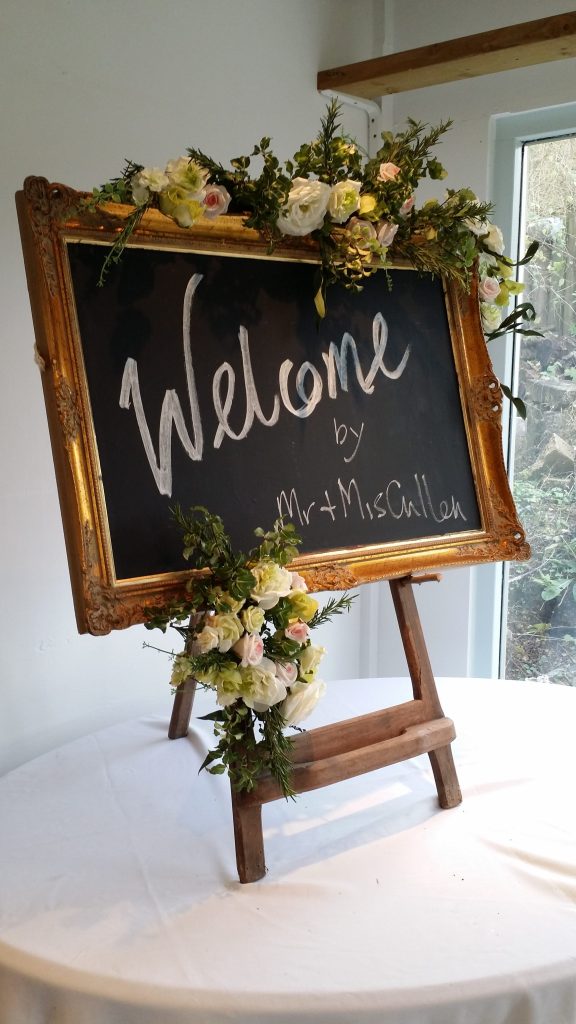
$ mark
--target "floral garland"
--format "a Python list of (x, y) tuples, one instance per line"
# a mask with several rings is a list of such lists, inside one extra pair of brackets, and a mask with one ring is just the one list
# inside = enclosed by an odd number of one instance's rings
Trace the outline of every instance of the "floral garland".
[(187, 597), (166, 609), (153, 610), (147, 628), (174, 626), (186, 642), (184, 652), (174, 655), (171, 682), (175, 691), (192, 678), (215, 693), (219, 709), (205, 717), (213, 721), (218, 744), (208, 754), (201, 767), (217, 774), (227, 771), (234, 789), (251, 791), (262, 772), (271, 772), (286, 797), (293, 795), (290, 780), (290, 739), (283, 731), (288, 726), (296, 727), (310, 714), (327, 687), (317, 674), (325, 648), (311, 644), (310, 631), (351, 606), (352, 596), (329, 600), (323, 609), (309, 593), (303, 576), (285, 567), (297, 555), (299, 539), (292, 524), (277, 520), (271, 531), (255, 530), (261, 544), (247, 555), (235, 553), (220, 517), (197, 505), (187, 514), (176, 508), (174, 515), (184, 534), (184, 554), (194, 568), (206, 570), (188, 580)]
[[(197, 149), (189, 148), (186, 155), (169, 161), (164, 170), (127, 161), (122, 175), (93, 190), (87, 202), (91, 210), (107, 202), (128, 204), (134, 207), (104, 261), (99, 284), (103, 283), (110, 268), (118, 262), (131, 235), (148, 209), (156, 208), (183, 228), (233, 212), (243, 214), (245, 226), (259, 230), (268, 241), (270, 252), (283, 237), (310, 237), (318, 243), (320, 263), (314, 287), (314, 302), (319, 317), (325, 316), (327, 287), (336, 283), (358, 292), (369, 275), (404, 258), (418, 270), (444, 276), (469, 289), (473, 267), (478, 264), (480, 312), (483, 328), (488, 340), (513, 330), (533, 335), (520, 325), (535, 318), (533, 306), (523, 302), (502, 322), (503, 311), (524, 286), (513, 278), (513, 268), (529, 261), (538, 249), (534, 242), (516, 265), (505, 254), (501, 230), (488, 220), (491, 204), (480, 202), (470, 188), (448, 189), (442, 201), (430, 198), (417, 208), (414, 194), (421, 179), (443, 180), (448, 172), (431, 151), (451, 125), (450, 120), (430, 129), (410, 118), (404, 133), (382, 132), (382, 145), (372, 159), (364, 159), (358, 144), (340, 132), (338, 103), (330, 103), (316, 139), (301, 146), (293, 158), (282, 165), (270, 149), (270, 138), (263, 138), (250, 155), (233, 158), (228, 169)], [(253, 157), (262, 163), (260, 174), (251, 178), (249, 170)]]

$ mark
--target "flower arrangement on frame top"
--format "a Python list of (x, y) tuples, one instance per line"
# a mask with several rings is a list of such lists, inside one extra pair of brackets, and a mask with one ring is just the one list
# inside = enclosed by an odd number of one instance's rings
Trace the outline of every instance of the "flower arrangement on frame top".
[[(270, 149), (270, 138), (263, 138), (250, 155), (235, 157), (227, 168), (196, 148), (189, 148), (186, 155), (169, 161), (164, 168), (146, 167), (127, 159), (121, 175), (94, 189), (86, 204), (93, 209), (104, 203), (123, 203), (134, 207), (103, 262), (100, 285), (113, 264), (119, 261), (130, 236), (148, 209), (155, 207), (183, 228), (190, 228), (202, 218), (212, 219), (230, 213), (243, 214), (245, 226), (259, 230), (268, 241), (270, 252), (284, 236), (310, 237), (318, 243), (320, 261), (314, 287), (314, 303), (319, 317), (325, 316), (327, 289), (337, 282), (352, 290), (361, 290), (366, 277), (402, 258), (420, 271), (446, 277), (469, 289), (473, 267), (478, 266), (480, 311), (484, 332), (489, 341), (513, 329), (520, 333), (535, 334), (525, 322), (533, 321), (536, 315), (530, 303), (519, 303), (510, 315), (503, 317), (511, 299), (521, 293), (523, 285), (514, 279), (514, 268), (531, 260), (538, 246), (534, 242), (517, 264), (504, 254), (502, 231), (488, 219), (493, 208), (467, 188), (447, 189), (442, 199), (428, 199), (418, 208), (414, 195), (421, 179), (443, 180), (448, 172), (431, 152), (451, 126), (451, 120), (431, 128), (409, 118), (403, 133), (382, 132), (382, 144), (373, 158), (367, 159), (357, 143), (341, 132), (338, 103), (330, 102), (316, 139), (302, 145), (291, 159), (282, 164)], [(249, 172), (254, 159), (260, 160), (260, 173), (253, 177)]]

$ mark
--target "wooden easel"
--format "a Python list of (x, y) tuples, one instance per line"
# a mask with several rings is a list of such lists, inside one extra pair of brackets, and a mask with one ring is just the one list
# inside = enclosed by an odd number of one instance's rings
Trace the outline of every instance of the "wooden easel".
[[(425, 753), (429, 755), (441, 808), (452, 808), (462, 801), (450, 745), (455, 736), (454, 723), (443, 715), (424, 639), (413, 591), (413, 584), (439, 579), (437, 574), (417, 577), (406, 576), (389, 582), (413, 689), (413, 700), (385, 709), (299, 734), (294, 739), (292, 751), (293, 764), (292, 785), (296, 793), (305, 792)], [(262, 825), (262, 805), (284, 796), (273, 776), (263, 775), (250, 793), (231, 793), (237, 865), (240, 882), (255, 882), (266, 874)], [(188, 731), (196, 683), (190, 678), (176, 694), (168, 735), (170, 739), (184, 737)]]

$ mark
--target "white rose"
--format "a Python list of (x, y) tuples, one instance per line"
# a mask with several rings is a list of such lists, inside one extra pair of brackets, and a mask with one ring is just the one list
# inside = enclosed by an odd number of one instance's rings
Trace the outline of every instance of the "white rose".
[(328, 212), (332, 220), (339, 224), (343, 223), (359, 208), (359, 196), (361, 183), (353, 180), (347, 180), (339, 182), (331, 188), (328, 204)]
[(256, 580), (256, 585), (249, 596), (264, 610), (268, 610), (274, 607), (282, 597), (287, 596), (291, 589), (291, 572), (272, 561), (265, 560), (256, 564), (251, 570)]
[(217, 630), (212, 626), (205, 626), (199, 634), (194, 639), (192, 643), (192, 654), (196, 656), (204, 654), (216, 648), (219, 642), (219, 635)]
[(504, 241), (502, 233), (499, 227), (491, 223), (487, 223), (488, 234), (482, 240), (485, 247), (498, 254), (502, 254), (504, 250)]
[(150, 167), (137, 172), (132, 176), (131, 181), (132, 196), (135, 204), (140, 207), (150, 199), (150, 193), (158, 193), (169, 184), (168, 176), (160, 168)]
[(283, 701), (287, 693), (286, 687), (277, 675), (275, 663), (264, 656), (258, 665), (245, 667), (240, 669), (242, 680), (242, 697), (245, 704), (257, 712), (262, 712), (267, 710), (272, 706)]
[(294, 236), (304, 236), (321, 227), (327, 210), (331, 189), (329, 185), (319, 181), (302, 178), (294, 178), (286, 205), (278, 218), (277, 225), (282, 233)]
[(263, 657), (264, 646), (263, 641), (260, 635), (255, 633), (246, 633), (233, 645), (232, 649), (241, 660), (242, 667), (258, 665)]
[(287, 725), (297, 725), (311, 714), (319, 700), (326, 691), (326, 684), (317, 678), (311, 682), (297, 682), (291, 688), (290, 692), (284, 701), (280, 709), (282, 715)]
[(200, 200), (203, 198), (204, 190), (208, 176), (208, 171), (192, 160), (187, 157), (183, 156), (175, 160), (169, 161), (166, 166), (166, 173), (171, 185), (175, 186), (188, 194), (188, 198)]

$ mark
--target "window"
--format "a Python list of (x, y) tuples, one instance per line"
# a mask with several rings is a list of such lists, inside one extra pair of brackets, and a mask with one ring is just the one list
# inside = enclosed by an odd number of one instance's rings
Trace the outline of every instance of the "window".
[[(576, 103), (513, 115), (503, 115), (493, 118), (493, 179), (489, 192), (495, 203), (494, 221), (503, 229), (507, 253), (519, 252), (529, 231), (548, 232), (550, 243), (558, 243), (557, 251), (542, 244), (542, 252), (525, 275), (526, 298), (540, 308), (543, 339), (492, 342), (491, 354), (496, 373), (504, 382), (514, 381), (515, 391), (524, 391), (529, 411), (526, 426), (506, 409), (503, 426), (509, 470), (518, 507), (535, 553), (530, 563), (475, 567), (472, 571), (472, 586), (469, 675), (486, 676), (537, 677), (576, 685), (576, 601), (571, 583), (576, 583), (576, 549), (574, 468), (559, 476), (559, 460), (552, 471), (553, 456), (544, 452), (549, 443), (568, 454), (565, 446), (551, 439), (555, 433), (573, 447), (576, 437), (564, 423), (574, 412), (574, 396), (562, 408), (568, 411), (554, 419), (561, 409), (541, 404), (555, 390), (572, 395), (575, 341), (570, 309), (575, 304), (571, 274), (574, 267), (571, 210), (569, 203), (562, 214), (553, 211), (555, 191), (546, 185), (546, 159), (563, 166), (567, 156), (560, 146), (576, 147)], [(536, 209), (534, 197), (539, 193), (550, 205)], [(551, 267), (551, 279), (544, 285), (545, 267)], [(572, 179), (571, 196), (576, 198), (576, 179)], [(559, 200), (562, 189), (559, 183), (555, 198)], [(535, 463), (542, 456), (542, 473)]]
[(576, 686), (576, 498), (574, 478), (574, 454), (576, 446), (576, 134), (523, 142), (521, 159), (520, 252), (531, 239), (539, 241), (539, 252), (524, 271), (525, 300), (532, 302), (538, 314), (537, 326), (543, 337), (518, 337), (515, 344), (516, 386), (528, 406), (527, 421), (512, 417), (510, 434), (511, 454), (509, 462), (515, 501), (532, 547), (531, 563), (510, 565), (504, 575), (507, 590), (502, 658), (505, 675), (510, 678), (537, 678)]

